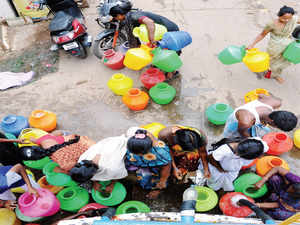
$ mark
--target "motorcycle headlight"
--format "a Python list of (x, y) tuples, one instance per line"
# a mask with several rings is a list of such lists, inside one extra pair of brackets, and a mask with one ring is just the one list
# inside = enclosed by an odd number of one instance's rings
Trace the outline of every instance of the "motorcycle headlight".
[(113, 19), (113, 17), (109, 15), (105, 16), (100, 17), (101, 22), (104, 23), (108, 23), (112, 21)]

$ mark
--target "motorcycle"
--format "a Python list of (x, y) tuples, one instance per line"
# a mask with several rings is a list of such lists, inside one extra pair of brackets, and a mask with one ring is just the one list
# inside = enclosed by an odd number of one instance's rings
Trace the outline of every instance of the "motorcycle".
[(54, 17), (51, 22), (49, 26), (50, 34), (51, 38), (55, 44), (50, 50), (57, 50), (63, 48), (67, 52), (72, 55), (83, 59), (87, 57), (87, 49), (85, 48), (90, 48), (92, 44), (92, 38), (87, 32), (87, 28), (84, 24), (84, 17), (80, 9), (78, 8), (77, 3), (72, 0), (56, 0), (52, 1), (48, 0), (40, 0), (40, 8), (43, 8), (44, 5), (47, 5), (50, 10), (54, 15)]
[(117, 4), (119, 0), (102, 0), (97, 8), (98, 8), (99, 17), (96, 20), (96, 21), (100, 27), (104, 28), (104, 30), (99, 33), (96, 37), (93, 44), (93, 51), (94, 55), (100, 59), (102, 59), (103, 55), (104, 52), (109, 49), (113, 49), (118, 50), (119, 47), (127, 42), (127, 37), (124, 31), (124, 26), (125, 28), (124, 22), (120, 22), (113, 19), (109, 14), (110, 9)]

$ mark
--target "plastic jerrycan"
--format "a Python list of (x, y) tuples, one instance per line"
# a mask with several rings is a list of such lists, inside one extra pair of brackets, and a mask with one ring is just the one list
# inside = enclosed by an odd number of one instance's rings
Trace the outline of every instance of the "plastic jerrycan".
[(269, 54), (265, 52), (261, 52), (259, 49), (255, 48), (248, 50), (245, 57), (243, 59), (244, 64), (253, 72), (262, 72), (268, 70), (270, 65), (270, 59)]
[(246, 53), (246, 49), (245, 46), (240, 46), (242, 47), (231, 45), (226, 48), (218, 54), (218, 58), (223, 64), (228, 65), (229, 65), (242, 62), (244, 57)]
[(186, 46), (192, 43), (192, 39), (191, 35), (187, 32), (183, 31), (175, 31), (173, 32), (168, 32), (164, 34), (162, 40), (158, 42), (158, 46), (162, 48), (166, 48), (171, 50), (178, 51), (185, 47)]
[(298, 40), (289, 44), (285, 50), (283, 54), (283, 57), (288, 60), (288, 61), (293, 63), (296, 64), (300, 63), (300, 41)]
[(152, 56), (150, 52), (152, 49), (145, 45), (141, 45), (141, 47), (139, 48), (133, 48), (128, 50), (125, 55), (124, 64), (127, 68), (134, 70), (140, 70), (152, 62)]
[(175, 51), (162, 49), (160, 47), (158, 47), (151, 51), (154, 55), (152, 62), (153, 65), (166, 72), (172, 72), (178, 69), (182, 66), (182, 62), (180, 58)]
[[(147, 43), (149, 42), (148, 33), (148, 32), (147, 28), (145, 24), (141, 24), (139, 27), (135, 27), (133, 30), (133, 35), (141, 40), (142, 42)], [(163, 35), (167, 32), (167, 28), (164, 26), (159, 24), (155, 24), (155, 30), (154, 37), (155, 41), (158, 41), (162, 39)]]

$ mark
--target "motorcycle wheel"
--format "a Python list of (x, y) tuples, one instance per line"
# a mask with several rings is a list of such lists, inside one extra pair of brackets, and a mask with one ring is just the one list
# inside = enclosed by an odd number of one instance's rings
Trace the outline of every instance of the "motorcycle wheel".
[(81, 54), (77, 56), (82, 59), (88, 58), (87, 57), (87, 50), (86, 49), (80, 41), (78, 41), (79, 49), (80, 53)]
[[(103, 55), (103, 53), (107, 50), (112, 48), (113, 38), (114, 38), (114, 34), (113, 34), (106, 36), (99, 40), (95, 40), (93, 44), (93, 51), (94, 55), (100, 59), (102, 59)], [(120, 32), (118, 37), (116, 45), (115, 50), (118, 50), (118, 48), (122, 43), (126, 42), (127, 38), (126, 37), (123, 33)]]

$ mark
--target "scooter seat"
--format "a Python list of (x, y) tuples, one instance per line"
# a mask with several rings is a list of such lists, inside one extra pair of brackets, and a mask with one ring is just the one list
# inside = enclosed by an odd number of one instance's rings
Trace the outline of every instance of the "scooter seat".
[(75, 18), (70, 15), (65, 13), (66, 12), (60, 11), (55, 14), (55, 15), (49, 26), (50, 33), (51, 32), (68, 31), (72, 30), (73, 29), (72, 24), (72, 22), (74, 19)]

